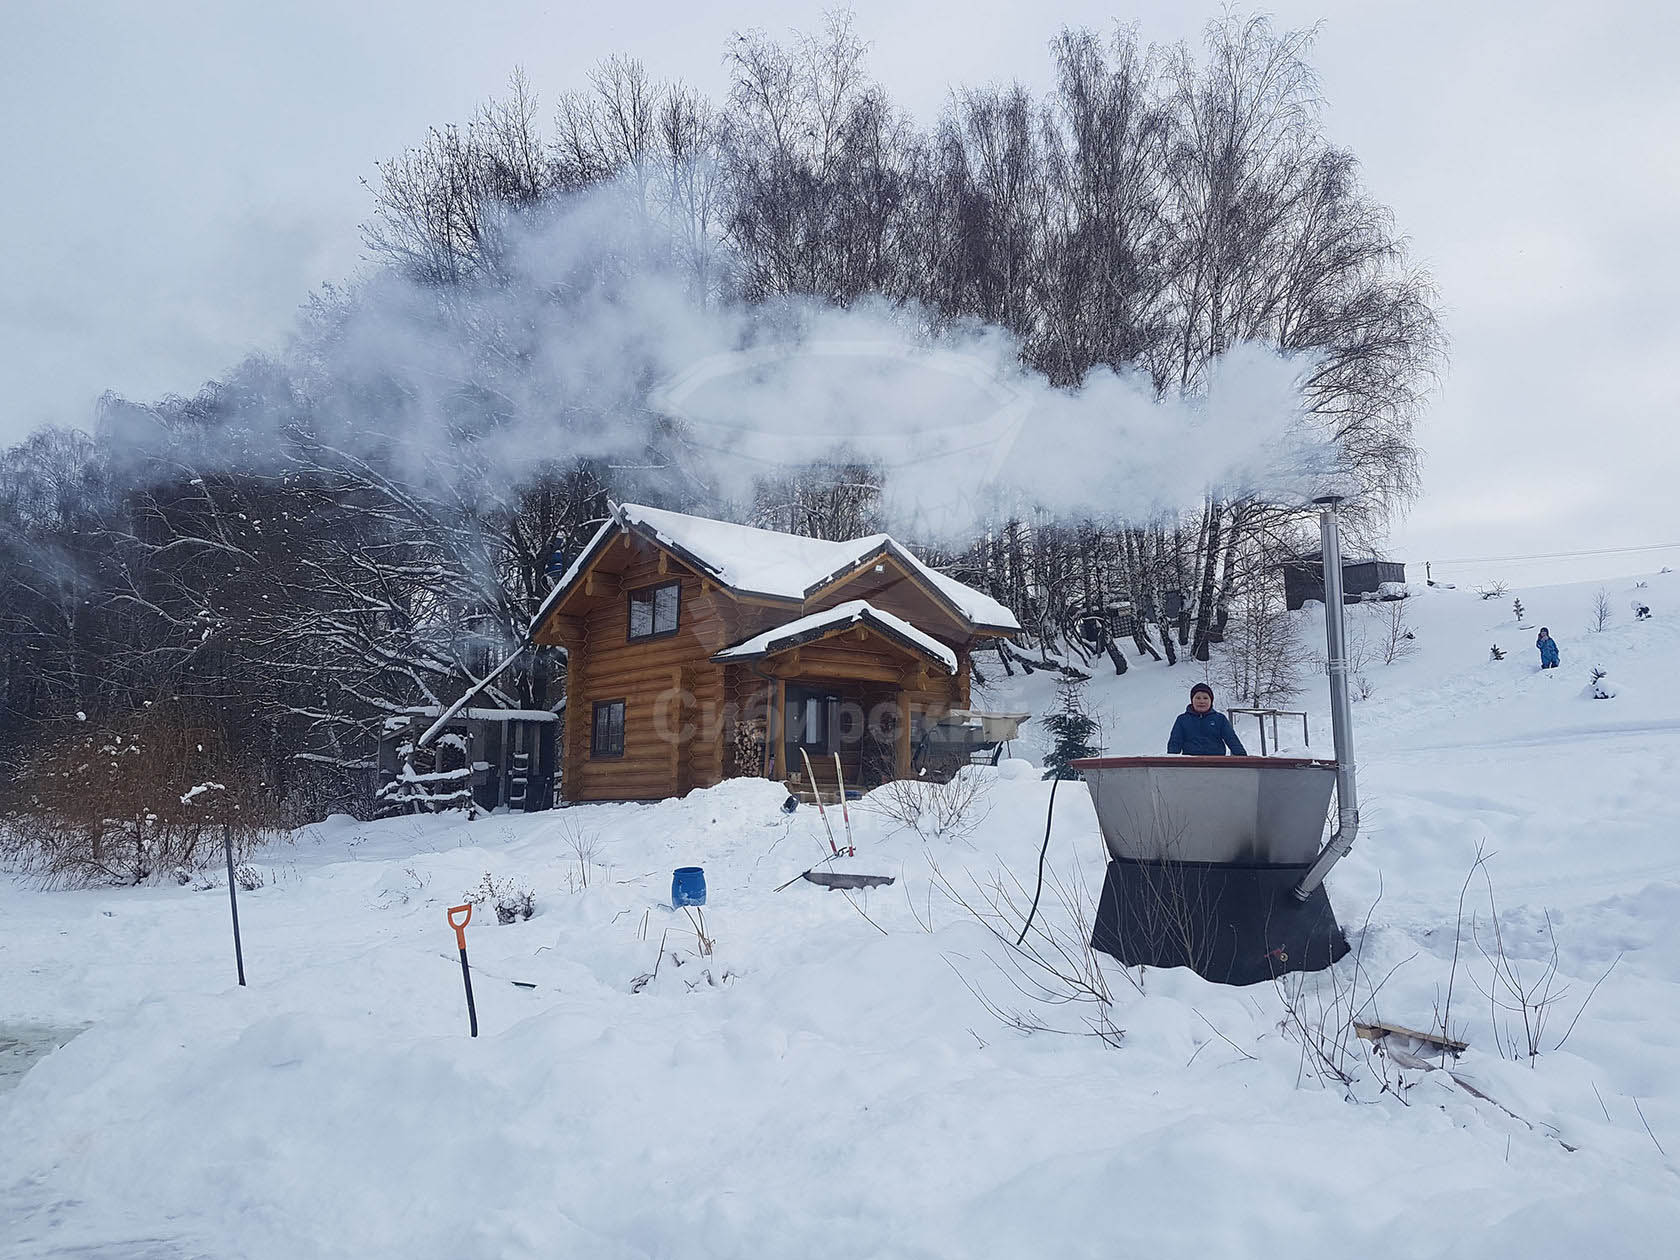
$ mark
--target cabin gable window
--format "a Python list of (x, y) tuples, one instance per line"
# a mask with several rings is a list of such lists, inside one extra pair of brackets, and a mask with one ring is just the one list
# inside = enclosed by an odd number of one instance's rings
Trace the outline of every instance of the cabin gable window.
[(625, 700), (611, 700), (593, 704), (591, 754), (595, 757), (621, 757), (624, 751)]
[(676, 633), (679, 622), (681, 581), (672, 581), (628, 592), (628, 640), (633, 641), (659, 637)]

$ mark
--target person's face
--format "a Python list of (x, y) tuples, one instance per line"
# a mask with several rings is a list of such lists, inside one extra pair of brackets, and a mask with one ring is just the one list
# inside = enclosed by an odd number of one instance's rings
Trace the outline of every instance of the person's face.
[(1197, 714), (1204, 714), (1212, 708), (1212, 699), (1205, 692), (1197, 692), (1192, 698), (1192, 707)]

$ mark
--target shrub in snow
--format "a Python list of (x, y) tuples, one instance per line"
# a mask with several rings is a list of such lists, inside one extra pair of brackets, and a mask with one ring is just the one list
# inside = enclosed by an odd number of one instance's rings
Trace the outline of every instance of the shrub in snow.
[(494, 909), (500, 924), (507, 925), (521, 919), (528, 920), (534, 913), (534, 892), (525, 884), (513, 876), (499, 881), (486, 871), (479, 887), (465, 894), (463, 899), (476, 907), (489, 906)]
[(1384, 601), (1404, 600), (1410, 597), (1409, 586), (1403, 582), (1381, 582), (1378, 588), (1378, 598)]
[(924, 780), (891, 780), (864, 797), (865, 807), (895, 823), (914, 831), (923, 838), (960, 839), (973, 830), (989, 812), (989, 777), (979, 767), (964, 767), (947, 782)]
[(1616, 684), (1609, 680), (1605, 670), (1601, 667), (1595, 667), (1592, 671), (1591, 679), (1583, 694), (1591, 698), (1600, 700), (1614, 698), (1618, 695), (1618, 690)]
[(1496, 581), (1485, 585), (1474, 588), (1476, 593), (1484, 600), (1489, 600), (1501, 598), (1507, 593), (1508, 587), (1506, 583), (1500, 581)]
[(1649, 619), (1652, 615), (1649, 606), (1639, 600), (1635, 600), (1632, 605), (1632, 610), (1636, 619), (1641, 621)]
[(593, 868), (597, 865), (604, 846), (600, 833), (586, 830), (568, 820), (561, 825), (562, 845), (573, 858), (573, 864), (567, 873), (568, 888), (571, 892), (589, 888)]
[(1494, 661), (1501, 661), (1505, 659), (1506, 653), (1495, 642), (1490, 649), (1491, 659)]
[(158, 877), (190, 883), (194, 872), (221, 863), (224, 835), (230, 834), (237, 859), (269, 837), (280, 825), (277, 801), (251, 762), (234, 747), (215, 712), (180, 700), (153, 704), (127, 716), (67, 724), (18, 765), (4, 788), (0, 811), (9, 823), (0, 839), (0, 855), (55, 882), (74, 885), (94, 883), (136, 884)]
[(1609, 594), (1605, 588), (1600, 587), (1595, 596), (1591, 611), (1590, 629), (1595, 632), (1602, 632), (1607, 628), (1613, 618)]
[(1523, 620), (1525, 616), (1525, 612), (1524, 607), (1519, 597), (1513, 600), (1513, 608), (1516, 620), (1520, 624)]
[(236, 881), (241, 891), (252, 892), (264, 886), (264, 879), (257, 869), (249, 865), (242, 865), (237, 868), (235, 875)]
[(1377, 612), (1378, 621), (1375, 639), (1375, 651), (1385, 665), (1389, 665), (1414, 653), (1417, 647), (1416, 636), (1406, 617), (1405, 604), (1398, 602), (1391, 602)]

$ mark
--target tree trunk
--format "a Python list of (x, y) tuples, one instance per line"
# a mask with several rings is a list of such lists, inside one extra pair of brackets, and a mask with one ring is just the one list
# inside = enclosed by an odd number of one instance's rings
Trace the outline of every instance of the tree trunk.
[(1177, 654), (1172, 641), (1172, 627), (1164, 618), (1159, 626), (1163, 649), (1166, 655), (1166, 662), (1170, 667), (1177, 664)]
[(1191, 654), (1194, 660), (1205, 662), (1209, 659), (1209, 633), (1213, 619), (1223, 516), (1223, 505), (1210, 497), (1206, 508), (1201, 577), (1197, 595), (1197, 608), (1193, 644)]
[(1116, 675), (1124, 675), (1128, 669), (1128, 664), (1115, 641), (1105, 633), (1104, 642), (1106, 650), (1115, 667)]

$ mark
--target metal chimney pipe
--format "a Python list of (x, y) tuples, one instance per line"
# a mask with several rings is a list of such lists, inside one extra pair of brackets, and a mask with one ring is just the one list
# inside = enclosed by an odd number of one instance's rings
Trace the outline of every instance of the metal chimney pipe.
[(1303, 901), (1322, 883), (1331, 868), (1351, 849), (1360, 827), (1349, 688), (1343, 581), (1338, 508), (1341, 496), (1328, 496), (1313, 501), (1320, 506), (1320, 523), (1325, 599), (1325, 617), (1333, 744), (1336, 762), (1337, 827), (1294, 892)]

